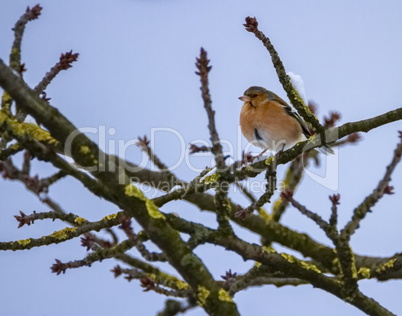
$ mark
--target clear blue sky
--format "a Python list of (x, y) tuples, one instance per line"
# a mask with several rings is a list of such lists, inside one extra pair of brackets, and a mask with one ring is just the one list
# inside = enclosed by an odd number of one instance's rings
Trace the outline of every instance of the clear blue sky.
[[(303, 76), (308, 97), (319, 105), (319, 118), (333, 109), (342, 113), (342, 123), (371, 117), (401, 106), (402, 39), (402, 3), (398, 1), (255, 1), (211, 1), (141, 1), (137, 0), (93, 1), (45, 1), (39, 3), (44, 7), (41, 17), (28, 25), (24, 36), (22, 58), (29, 71), (24, 75), (29, 85), (34, 86), (58, 59), (61, 52), (72, 50), (80, 53), (79, 61), (69, 70), (60, 74), (47, 90), (52, 103), (78, 127), (115, 129), (116, 133), (108, 136), (107, 140), (128, 142), (140, 135), (150, 135), (154, 128), (168, 128), (175, 131), (156, 132), (154, 141), (156, 153), (171, 167), (180, 159), (181, 139), (186, 144), (196, 140), (209, 140), (194, 62), (201, 46), (207, 49), (213, 68), (209, 78), (219, 135), (234, 145), (235, 154), (247, 144), (238, 134), (238, 120), (241, 103), (237, 98), (251, 85), (264, 86), (285, 98), (265, 48), (252, 34), (245, 31), (242, 25), (246, 16), (257, 16), (261, 30), (270, 37), (287, 69)], [(52, 275), (49, 269), (55, 258), (65, 261), (80, 259), (86, 254), (76, 239), (65, 243), (26, 251), (1, 253), (0, 282), (2, 286), (0, 298), (0, 315), (67, 315), (73, 314), (120, 315), (155, 315), (165, 298), (152, 293), (143, 293), (137, 281), (115, 280), (109, 271), (117, 262), (110, 260), (95, 264), (90, 268), (71, 270), (60, 276)], [(397, 131), (402, 129), (401, 123), (397, 122), (363, 135), (363, 141), (357, 146), (343, 147), (339, 153), (338, 191), (342, 196), (340, 211), (340, 225), (348, 220), (354, 207), (373, 189), (384, 172), (397, 142)], [(268, 286), (249, 290), (235, 296), (241, 315), (324, 315), (362, 315), (357, 309), (311, 286), (276, 288)], [(367, 217), (352, 240), (352, 246), (357, 253), (378, 256), (388, 256), (401, 251), (400, 240), (402, 169), (398, 168), (393, 177), (396, 194), (384, 198)], [(17, 212), (47, 211), (46, 207), (18, 183), (1, 180), (0, 187), (2, 202), (0, 209), (0, 240), (5, 241), (44, 236), (64, 227), (62, 223), (45, 221), (17, 230), (17, 223), (13, 217)], [(52, 187), (49, 194), (67, 210), (93, 220), (117, 211), (116, 207), (89, 195), (79, 183), (72, 179), (64, 180)], [(11, 29), (26, 7), (38, 3), (28, 0), (1, 0), (0, 5), (0, 58), (7, 61), (13, 37)], [(201, 247), (197, 252), (217, 278), (229, 268), (242, 274), (252, 265), (217, 247)], [(402, 314), (400, 299), (402, 281), (385, 282), (365, 281), (360, 283), (363, 291), (397, 314)], [(329, 214), (330, 203), (327, 197), (335, 192), (306, 178), (296, 198), (326, 218)], [(325, 243), (331, 244), (316, 226), (290, 208), (282, 219), (284, 224)], [(214, 217), (182, 202), (166, 206), (164, 210), (178, 213), (184, 217), (211, 223)], [(178, 175), (187, 180), (196, 175), (184, 161), (176, 170)], [(135, 162), (141, 161), (141, 152), (134, 146), (128, 146), (125, 157)], [(211, 163), (209, 158), (191, 157), (191, 166), (201, 168)], [(48, 167), (35, 161), (33, 172), (47, 175), (52, 172)], [(241, 231), (241, 235), (257, 243), (257, 236)], [(236, 194), (233, 199), (244, 205), (248, 202)], [(202, 310), (196, 309), (187, 315), (206, 315)], [(117, 150), (117, 146), (105, 146), (107, 151)], [(166, 265), (160, 265), (164, 270), (172, 272)], [(325, 169), (312, 170), (319, 173)]]

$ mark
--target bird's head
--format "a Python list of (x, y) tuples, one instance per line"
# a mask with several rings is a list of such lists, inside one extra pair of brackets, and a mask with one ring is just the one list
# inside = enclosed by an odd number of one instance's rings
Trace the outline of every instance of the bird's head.
[(244, 92), (243, 96), (239, 97), (239, 99), (253, 107), (256, 107), (264, 103), (269, 100), (270, 100), (270, 94), (274, 94), (262, 87), (257, 86), (253, 86), (249, 88)]

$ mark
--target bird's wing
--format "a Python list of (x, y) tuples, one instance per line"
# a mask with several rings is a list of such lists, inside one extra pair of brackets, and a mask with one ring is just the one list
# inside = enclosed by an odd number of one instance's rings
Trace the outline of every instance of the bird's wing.
[(275, 94), (274, 93), (270, 93), (269, 95), (269, 99), (277, 102), (282, 105), (282, 106), (288, 115), (296, 119), (302, 128), (303, 133), (308, 139), (311, 135), (312, 137), (312, 134), (308, 128), (305, 123), (297, 113), (293, 111), (291, 107), (281, 98)]

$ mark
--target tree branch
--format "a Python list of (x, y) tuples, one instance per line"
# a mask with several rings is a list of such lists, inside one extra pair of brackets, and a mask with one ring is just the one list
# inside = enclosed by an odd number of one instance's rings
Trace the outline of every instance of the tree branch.
[[(129, 183), (129, 176), (121, 166), (112, 171), (107, 172), (99, 166), (100, 162), (107, 161), (107, 166), (110, 161), (108, 156), (104, 153), (90, 140), (83, 134), (76, 133), (76, 127), (69, 121), (56, 109), (37, 97), (37, 95), (0, 60), (0, 84), (16, 101), (24, 110), (47, 128), (54, 138), (55, 138), (64, 146), (72, 133), (76, 134), (71, 146), (71, 154), (76, 163), (84, 167), (95, 167), (91, 174), (110, 190), (116, 204), (125, 211), (128, 216), (134, 217), (147, 233), (155, 244), (165, 253), (170, 264), (177, 269), (182, 276), (191, 286), (203, 308), (212, 315), (239, 315), (236, 306), (231, 299), (223, 301), (219, 298), (224, 290), (217, 284), (206, 267), (198, 257), (194, 255), (181, 238), (177, 231), (170, 227), (163, 216), (153, 202), (147, 199), (139, 189)], [(13, 84), (9, 82), (6, 78), (12, 78)], [(195, 269), (198, 273), (194, 274)]]
[(267, 49), (271, 56), (272, 62), (274, 66), (278, 76), (279, 80), (287, 94), (290, 101), (304, 119), (309, 123), (319, 132), (323, 131), (323, 126), (319, 122), (317, 118), (311, 111), (300, 96), (297, 90), (292, 85), (289, 77), (286, 73), (284, 66), (277, 52), (271, 42), (269, 38), (265, 36), (263, 32), (258, 29), (258, 23), (256, 18), (247, 17), (244, 25), (247, 31), (252, 32), (264, 45)]

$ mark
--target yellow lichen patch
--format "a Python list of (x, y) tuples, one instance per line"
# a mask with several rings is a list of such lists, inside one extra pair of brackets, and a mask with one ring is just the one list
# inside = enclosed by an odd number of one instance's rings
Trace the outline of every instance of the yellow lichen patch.
[(352, 273), (353, 278), (357, 278), (358, 277), (358, 273), (356, 267), (355, 260), (355, 256), (354, 256), (351, 248), (349, 246), (352, 255), (351, 256), (352, 261), (351, 265)]
[(157, 278), (156, 275), (151, 273), (151, 274), (146, 275), (154, 281), (156, 281)]
[(117, 217), (117, 213), (113, 213), (115, 214), (111, 214), (106, 216), (101, 220), (109, 220), (107, 221), (115, 219)]
[(141, 230), (142, 231), (139, 231), (137, 235), (139, 239), (140, 238), (147, 237), (148, 236), (145, 232)]
[(63, 239), (67, 239), (69, 234), (75, 232), (76, 230), (76, 228), (73, 228), (67, 227), (65, 228), (54, 232), (50, 235), (49, 236), (53, 238), (61, 240)]
[(289, 262), (292, 263), (297, 263), (303, 268), (308, 270), (312, 270), (318, 273), (321, 273), (321, 271), (314, 265), (303, 261), (298, 259), (295, 257), (289, 254), (287, 254), (281, 253), (280, 255)]
[(2, 101), (3, 103), (6, 102), (10, 101), (11, 99), (10, 95), (8, 93), (4, 92), (2, 95)]
[(210, 294), (210, 291), (206, 289), (206, 288), (202, 286), (198, 286), (197, 293), (197, 304), (200, 306), (204, 306), (206, 302), (206, 301)]
[(8, 119), (8, 115), (6, 114), (4, 110), (0, 110), (0, 124), (2, 124)]
[(41, 141), (46, 142), (50, 144), (58, 144), (58, 141), (52, 137), (50, 133), (48, 131), (44, 130), (37, 125), (36, 124), (23, 122), (24, 123), (20, 123), (21, 130), (30, 136), (38, 141)]
[(80, 147), (80, 151), (82, 154), (86, 154), (90, 153), (90, 148), (88, 146), (84, 146), (84, 145)]
[(146, 199), (146, 198), (142, 191), (136, 187), (136, 186), (132, 184), (128, 184), (125, 188), (125, 195), (132, 197), (135, 197), (141, 200), (145, 201)]
[(310, 136), (308, 140), (313, 141), (318, 137), (316, 136), (318, 135), (314, 134)]
[(394, 264), (397, 260), (395, 257), (394, 259), (392, 259), (381, 265), (377, 268), (374, 270), (378, 273), (381, 273), (386, 271), (387, 270), (391, 268), (393, 268)]
[(14, 46), (12, 49), (11, 54), (12, 55), (16, 55), (20, 54), (20, 49), (19, 48)]
[(28, 245), (31, 241), (31, 239), (27, 239), (23, 240), (19, 240), (17, 241), (19, 245), (24, 246)]
[(189, 289), (190, 287), (187, 283), (183, 281), (178, 279), (175, 277), (163, 272), (160, 272), (158, 275), (161, 280), (165, 282), (161, 282), (162, 284), (167, 285), (167, 286), (178, 290), (182, 290)]
[(219, 174), (217, 173), (215, 173), (211, 175), (204, 178), (202, 182), (205, 184), (212, 184), (217, 182), (219, 178)]
[(9, 146), (9, 148), (13, 150), (18, 150), (21, 146), (19, 143), (15, 143)]
[(275, 156), (272, 156), (270, 157), (266, 159), (265, 159), (264, 163), (266, 164), (264, 165), (269, 165), (274, 162), (275, 158)]
[(365, 268), (363, 267), (359, 269), (358, 274), (364, 277), (365, 278), (369, 279), (371, 274), (370, 275), (370, 270), (369, 268)]
[(277, 251), (273, 248), (270, 246), (263, 246), (261, 247), (263, 251), (263, 252), (270, 253), (277, 253)]
[(9, 117), (5, 112), (6, 111), (0, 110), (0, 124), (3, 124), (6, 120), (13, 133), (21, 136), (26, 135), (38, 141), (46, 142), (50, 144), (58, 144), (57, 140), (53, 138), (49, 132), (41, 128), (36, 124), (23, 122), (19, 122)]
[(280, 255), (289, 262), (292, 263), (297, 262), (297, 259), (293, 256), (289, 254), (281, 253)]
[(264, 219), (266, 223), (270, 221), (271, 220), (271, 216), (264, 210), (266, 209), (260, 208), (258, 210), (259, 215)]
[(147, 199), (146, 202), (146, 206), (149, 216), (155, 219), (165, 219), (165, 216), (161, 213), (152, 200)]
[(299, 262), (303, 268), (310, 270), (312, 270), (318, 273), (321, 273), (321, 270), (317, 268), (318, 267), (313, 264), (310, 264), (303, 261), (299, 261)]
[(232, 298), (229, 295), (227, 291), (225, 291), (222, 287), (219, 291), (218, 296), (218, 298), (220, 301), (233, 302)]
[(78, 217), (74, 219), (74, 222), (80, 226), (86, 222), (88, 221), (84, 218), (82, 217)]
[(178, 280), (175, 282), (178, 290), (185, 290), (190, 288), (190, 285), (189, 287), (188, 283), (185, 282), (180, 280)]
[(284, 201), (280, 198), (274, 202), (273, 207), (274, 210), (278, 210), (281, 206), (283, 202)]
[(9, 94), (5, 92), (4, 92), (2, 96), (2, 103), (3, 109), (9, 112), (11, 104), (12, 104), (12, 100)]
[(99, 163), (99, 162), (95, 157), (95, 156), (91, 151), (90, 147), (85, 145), (81, 145), (79, 149), (80, 153), (84, 155), (87, 155), (88, 158), (92, 160), (93, 161), (91, 161), (93, 165), (98, 165)]

